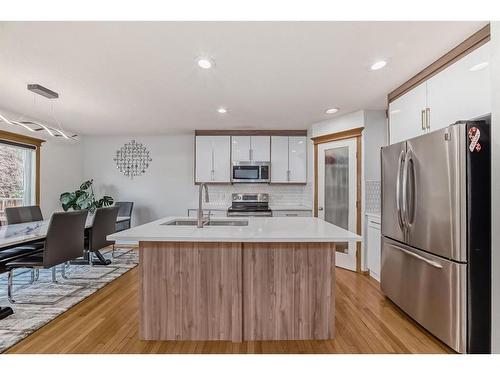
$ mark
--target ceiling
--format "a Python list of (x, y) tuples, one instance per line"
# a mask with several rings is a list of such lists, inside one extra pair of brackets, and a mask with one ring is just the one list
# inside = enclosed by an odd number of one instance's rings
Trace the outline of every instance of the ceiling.
[[(142, 134), (172, 133), (200, 129), (304, 129), (313, 123), (361, 109), (384, 109), (388, 93), (486, 24), (486, 22), (0, 22), (0, 108), (20, 114), (25, 118), (55, 124), (56, 119), (66, 129), (81, 135)], [(27, 83), (38, 83), (60, 93), (60, 99), (51, 100), (36, 96), (26, 90)], [(215, 69), (201, 70), (195, 62), (199, 56), (208, 56), (216, 62)], [(370, 71), (370, 65), (378, 59), (387, 59), (388, 65), (380, 71)], [(342, 109), (335, 115), (328, 115), (323, 112), (332, 106)], [(216, 111), (221, 106), (227, 107), (228, 113), (222, 115)]]

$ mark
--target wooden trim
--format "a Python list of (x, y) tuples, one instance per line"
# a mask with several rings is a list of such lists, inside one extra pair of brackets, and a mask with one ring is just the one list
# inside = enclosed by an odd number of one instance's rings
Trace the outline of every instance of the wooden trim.
[(24, 144), (36, 146), (41, 146), (41, 144), (46, 141), (45, 140), (37, 138), (27, 136), (2, 130), (0, 130), (0, 139), (2, 139), (22, 144)]
[(490, 23), (477, 32), (421, 71), (397, 88), (388, 94), (388, 103), (390, 103), (430, 78), (443, 70), (452, 64), (486, 43), (490, 40)]
[[(314, 143), (314, 186), (313, 209), (313, 213), (314, 217), (318, 217), (318, 154), (318, 144), (353, 138), (356, 139), (356, 209), (357, 214), (356, 225), (356, 233), (361, 235), (361, 225), (362, 189), (362, 154), (361, 133), (363, 129), (362, 127), (345, 131), (311, 138)], [(356, 272), (361, 272), (361, 242), (356, 242)]]
[(361, 136), (362, 130), (363, 132), (364, 127), (360, 127), (352, 129), (351, 129), (344, 131), (331, 134), (329, 134), (313, 137), (311, 139), (315, 145), (328, 142), (341, 140)]
[(40, 149), (42, 144), (45, 140), (6, 131), (0, 130), (0, 139), (2, 139), (14, 142), (21, 144), (31, 145), (36, 147), (36, 164), (35, 187), (35, 201), (36, 205), (40, 205), (40, 160), (41, 156), (40, 153)]
[(195, 136), (307, 136), (307, 130), (195, 130)]
[(314, 196), (313, 209), (313, 213), (314, 217), (318, 217), (318, 145), (316, 142), (314, 145)]
[[(356, 223), (356, 233), (361, 236), (361, 218), (362, 196), (362, 188), (361, 184), (362, 178), (362, 163), (361, 165), (362, 158), (361, 136), (356, 137), (356, 184), (357, 186), (356, 201), (357, 218)], [(356, 242), (356, 271), (361, 273), (361, 242)]]

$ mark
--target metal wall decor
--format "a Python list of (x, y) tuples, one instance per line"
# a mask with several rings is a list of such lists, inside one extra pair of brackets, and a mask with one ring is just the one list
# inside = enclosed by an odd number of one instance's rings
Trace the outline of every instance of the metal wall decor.
[(126, 176), (132, 178), (144, 174), (149, 165), (152, 160), (150, 153), (145, 146), (141, 143), (132, 140), (128, 143), (127, 143), (117, 151), (113, 160), (116, 161), (117, 169)]

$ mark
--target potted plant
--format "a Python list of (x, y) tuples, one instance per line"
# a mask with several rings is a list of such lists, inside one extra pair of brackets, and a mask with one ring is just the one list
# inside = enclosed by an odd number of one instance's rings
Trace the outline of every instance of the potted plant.
[(73, 192), (65, 192), (60, 195), (60, 200), (62, 207), (64, 211), (68, 211), (69, 209), (78, 210), (87, 210), (93, 214), (97, 208), (105, 207), (112, 205), (114, 201), (112, 197), (108, 196), (104, 196), (100, 199), (96, 200), (93, 189), (93, 179), (83, 182), (79, 189)]

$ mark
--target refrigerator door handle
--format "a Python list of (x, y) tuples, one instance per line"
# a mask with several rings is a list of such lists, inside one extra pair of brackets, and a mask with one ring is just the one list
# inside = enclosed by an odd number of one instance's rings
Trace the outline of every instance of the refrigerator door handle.
[(408, 255), (418, 259), (436, 268), (442, 269), (443, 267), (441, 264), (435, 261), (431, 260), (412, 252), (398, 246), (391, 244), (389, 246), (403, 252)]
[(413, 158), (413, 153), (411, 149), (409, 149), (406, 155), (405, 161), (407, 162), (406, 170), (405, 174), (406, 178), (406, 182), (405, 189), (408, 189), (408, 185), (409, 173), (411, 173), (412, 177), (412, 184), (410, 185), (411, 203), (411, 207), (408, 199), (405, 200), (406, 208), (406, 224), (409, 230), (413, 226), (415, 210), (416, 198), (416, 193), (415, 188), (416, 184), (416, 180), (415, 166)]
[(399, 156), (398, 161), (398, 169), (396, 181), (396, 207), (399, 225), (403, 230), (405, 225), (403, 218), (401, 210), (401, 179), (402, 175), (401, 172), (402, 168), (401, 168), (404, 163), (405, 152), (406, 151), (402, 150)]
[(408, 225), (408, 196), (407, 191), (408, 177), (408, 167), (410, 155), (411, 150), (409, 148), (406, 152), (404, 159), (403, 171), (402, 176), (402, 201), (403, 199), (402, 208), (402, 212), (403, 222), (407, 230), (409, 228)]

